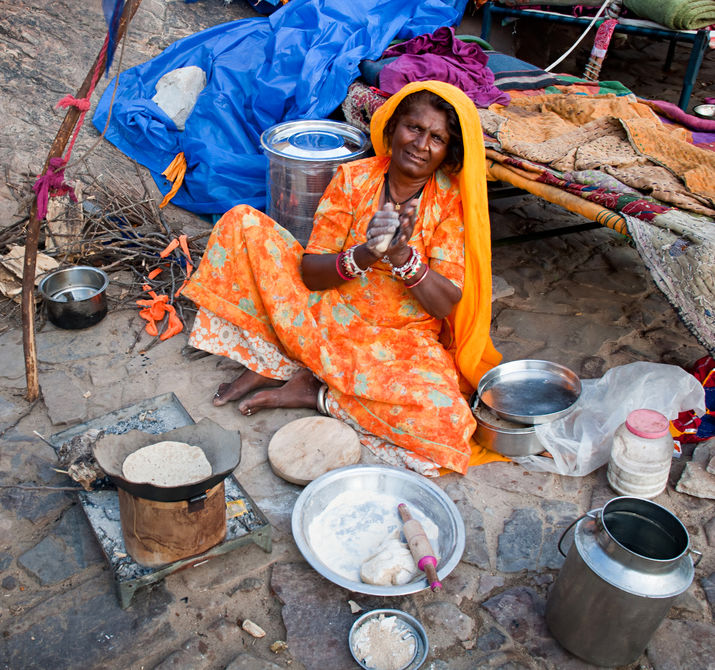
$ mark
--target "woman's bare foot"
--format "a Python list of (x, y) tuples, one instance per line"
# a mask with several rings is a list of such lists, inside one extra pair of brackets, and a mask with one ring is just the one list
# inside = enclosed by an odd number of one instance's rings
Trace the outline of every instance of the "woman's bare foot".
[(250, 415), (261, 409), (270, 408), (317, 408), (318, 391), (321, 386), (321, 382), (315, 378), (311, 371), (307, 369), (303, 369), (298, 372), (279, 388), (259, 391), (250, 397), (241, 401), (238, 406), (239, 411), (245, 415)]
[(284, 381), (265, 377), (247, 368), (240, 376), (230, 383), (224, 383), (220, 385), (213, 399), (214, 406), (222, 406), (232, 401), (238, 400), (247, 394), (256, 389), (269, 386), (279, 386), (285, 383)]

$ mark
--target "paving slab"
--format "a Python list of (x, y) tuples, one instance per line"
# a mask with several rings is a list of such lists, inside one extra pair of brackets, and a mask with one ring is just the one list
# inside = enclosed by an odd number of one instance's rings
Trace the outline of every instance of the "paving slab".
[(103, 563), (103, 557), (100, 547), (86, 522), (86, 518), (78, 505), (74, 505), (66, 511), (52, 533), (18, 558), (18, 563), (32, 575), (36, 577), (43, 586), (54, 584), (74, 576), (90, 565)]
[[(98, 667), (121, 648), (136, 662), (142, 657), (142, 645), (148, 644), (154, 636), (171, 637), (172, 633), (161, 615), (165, 612), (168, 604), (157, 592), (150, 601), (139, 602), (137, 607), (128, 612), (117, 607), (115, 594), (106, 580), (96, 579), (91, 582), (49, 598), (35, 607), (4, 623), (5, 639), (0, 648), (0, 668), (51, 668)], [(132, 667), (130, 662), (123, 667)]]
[(327, 666), (339, 670), (353, 670), (354, 663), (347, 644), (349, 630), (356, 617), (351, 613), (346, 592), (342, 589), (332, 584), (303, 564), (277, 564), (272, 571), (271, 584), (276, 594), (284, 604), (282, 616), (286, 626), (288, 646), (307, 670), (316, 670)]
[(654, 670), (680, 670), (684, 668), (695, 670), (710, 670), (714, 667), (713, 658), (713, 639), (715, 639), (715, 626), (691, 621), (681, 621), (668, 619), (659, 627), (647, 649), (648, 658), (652, 664)]
[(500, 626), (513, 640), (526, 648), (531, 656), (541, 659), (548, 659), (549, 665), (558, 668), (567, 668), (575, 670), (584, 670), (594, 666), (574, 657), (560, 647), (548, 631), (544, 618), (545, 602), (534, 590), (527, 587), (516, 587), (506, 591), (483, 603), (483, 606)]

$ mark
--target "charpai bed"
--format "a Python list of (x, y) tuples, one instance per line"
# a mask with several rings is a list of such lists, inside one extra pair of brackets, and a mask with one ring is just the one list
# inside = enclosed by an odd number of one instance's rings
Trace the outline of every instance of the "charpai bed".
[[(587, 227), (604, 226), (631, 237), (656, 283), (697, 338), (712, 353), (715, 348), (715, 144), (715, 121), (697, 119), (668, 102), (639, 99), (618, 82), (594, 82), (563, 75), (554, 75), (504, 54), (488, 51), (486, 65), (494, 74), (493, 102), (480, 106), (489, 180), (527, 192), (589, 219)], [(352, 84), (341, 108), (347, 121), (366, 130), (372, 113), (392, 91), (383, 91), (381, 62), (362, 67), (363, 77)], [(395, 53), (388, 50), (385, 67), (396, 68)], [(389, 88), (395, 75), (386, 78)]]

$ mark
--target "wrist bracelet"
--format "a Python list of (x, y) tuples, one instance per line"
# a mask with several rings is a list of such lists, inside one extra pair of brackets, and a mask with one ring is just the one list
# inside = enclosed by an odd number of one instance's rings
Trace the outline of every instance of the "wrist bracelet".
[(363, 269), (358, 266), (355, 260), (354, 255), (358, 245), (353, 245), (344, 252), (343, 261), (343, 266), (346, 273), (352, 278), (365, 275), (371, 268)]
[(338, 274), (343, 281), (349, 281), (352, 277), (347, 276), (343, 273), (341, 269), (344, 253), (345, 252), (339, 252), (336, 257), (336, 270)]
[(420, 284), (425, 278), (429, 272), (429, 266), (425, 265), (425, 270), (418, 280), (411, 284), (407, 284), (407, 283), (404, 284), (406, 288), (410, 289), (414, 288)]
[(410, 256), (406, 262), (401, 266), (398, 267), (392, 266), (392, 275), (404, 281), (405, 280), (413, 278), (418, 273), (422, 263), (420, 256), (416, 249), (414, 247), (410, 247)]

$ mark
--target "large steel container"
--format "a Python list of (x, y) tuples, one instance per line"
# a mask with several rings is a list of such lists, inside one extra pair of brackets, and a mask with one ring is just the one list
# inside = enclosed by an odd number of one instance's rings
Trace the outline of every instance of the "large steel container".
[(691, 553), (700, 554), (690, 548), (689, 535), (680, 520), (665, 508), (649, 500), (633, 497), (612, 498), (601, 510), (593, 510), (575, 521), (574, 541), (548, 598), (546, 610), (546, 622), (551, 632), (561, 645), (584, 660), (599, 666), (611, 667), (630, 664), (639, 657), (669, 610), (675, 598), (689, 587), (693, 579), (694, 569)]
[(369, 149), (368, 139), (362, 131), (345, 123), (327, 120), (297, 120), (278, 124), (266, 130), (261, 136), (261, 146), (268, 158), (267, 183), (267, 214), (290, 232), (304, 247), (310, 237), (314, 214), (324, 191), (340, 164), (364, 157)]

